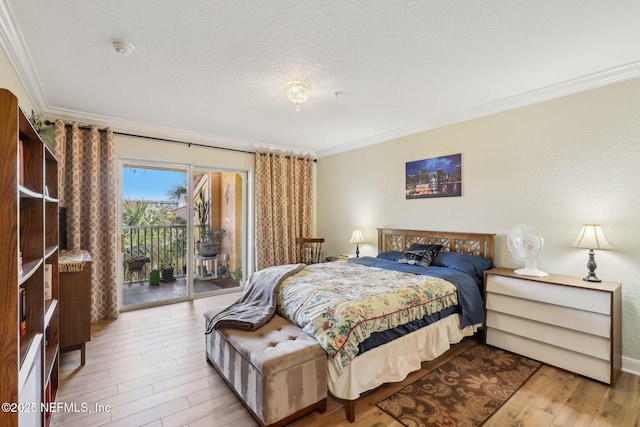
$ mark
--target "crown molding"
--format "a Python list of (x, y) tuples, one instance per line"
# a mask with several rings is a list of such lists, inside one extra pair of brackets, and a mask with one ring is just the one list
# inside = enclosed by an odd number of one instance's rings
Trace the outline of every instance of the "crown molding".
[(591, 74), (496, 101), (461, 111), (445, 115), (406, 127), (375, 135), (322, 150), (318, 150), (316, 154), (319, 158), (395, 139), (425, 131), (518, 108), (609, 85), (640, 77), (640, 60), (627, 64)]
[(17, 26), (11, 9), (8, 3), (4, 0), (0, 0), (0, 43), (13, 67), (21, 83), (24, 87), (32, 103), (38, 111), (43, 111), (47, 105), (46, 97), (39, 78), (23, 37)]

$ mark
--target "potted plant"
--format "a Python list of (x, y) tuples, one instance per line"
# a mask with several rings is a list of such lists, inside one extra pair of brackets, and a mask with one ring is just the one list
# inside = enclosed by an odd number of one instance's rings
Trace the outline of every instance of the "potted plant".
[(201, 255), (206, 256), (217, 256), (220, 246), (221, 241), (226, 235), (226, 229), (220, 229), (218, 230), (208, 230), (204, 239), (205, 244), (207, 248), (206, 255), (201, 252)]
[(208, 231), (206, 239), (215, 243), (219, 245), (222, 240), (226, 235), (226, 230), (221, 228), (221, 229), (215, 231), (211, 230)]
[(206, 257), (213, 257), (217, 255), (221, 241), (226, 235), (226, 229), (220, 229), (215, 231), (210, 229), (209, 224), (209, 215), (211, 211), (211, 201), (205, 199), (204, 191), (200, 190), (198, 201), (194, 203), (194, 208), (198, 216), (200, 227), (200, 241), (198, 241), (196, 246), (199, 254)]
[(212, 253), (214, 252), (213, 243), (208, 240), (209, 222), (209, 216), (211, 208), (211, 201), (205, 199), (205, 195), (202, 188), (199, 193), (199, 200), (194, 203), (194, 209), (198, 216), (200, 227), (200, 239), (196, 245), (196, 249), (201, 256), (213, 256)]
[(170, 282), (175, 280), (174, 273), (174, 268), (171, 264), (167, 267), (163, 266), (165, 265), (163, 263), (161, 270), (162, 279), (160, 280), (163, 282)]
[(218, 267), (217, 273), (219, 278), (225, 278), (228, 276), (229, 272), (227, 266), (220, 264)]
[(54, 149), (54, 138), (55, 130), (46, 119), (42, 114), (36, 114), (32, 109), (29, 120), (36, 131), (46, 145), (52, 150)]
[(236, 268), (237, 269), (231, 272), (231, 273), (235, 280), (242, 280), (242, 265), (240, 265)]

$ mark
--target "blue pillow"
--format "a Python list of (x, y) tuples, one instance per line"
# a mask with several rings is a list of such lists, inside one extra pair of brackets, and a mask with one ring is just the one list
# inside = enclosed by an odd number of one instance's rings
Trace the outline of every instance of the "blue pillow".
[(479, 287), (482, 287), (484, 278), (484, 271), (494, 268), (495, 266), (491, 260), (479, 256), (445, 251), (440, 251), (430, 265), (448, 268), (466, 273), (474, 278)]
[(378, 254), (377, 257), (378, 258), (382, 259), (396, 262), (397, 261), (402, 257), (402, 252), (398, 251), (383, 251)]

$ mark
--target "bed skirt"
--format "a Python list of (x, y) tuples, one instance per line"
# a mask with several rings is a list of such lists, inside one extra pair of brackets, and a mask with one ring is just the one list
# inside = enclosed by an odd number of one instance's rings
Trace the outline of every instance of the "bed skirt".
[(349, 400), (355, 400), (363, 393), (373, 389), (385, 383), (404, 381), (408, 374), (421, 368), (421, 362), (432, 360), (446, 352), (452, 344), (460, 342), (463, 338), (474, 334), (482, 324), (471, 325), (460, 330), (460, 314), (453, 314), (432, 324), (385, 344), (370, 350), (358, 356), (339, 375), (333, 363), (328, 363), (328, 389), (337, 398)]

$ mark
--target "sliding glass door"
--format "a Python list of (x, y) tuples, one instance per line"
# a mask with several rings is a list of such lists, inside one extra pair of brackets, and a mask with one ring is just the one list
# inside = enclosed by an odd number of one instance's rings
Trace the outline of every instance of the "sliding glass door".
[(192, 186), (193, 190), (193, 261), (192, 265), (194, 292), (197, 296), (217, 291), (238, 289), (241, 285), (243, 276), (243, 261), (244, 211), (244, 173), (198, 168), (194, 170)]
[(190, 165), (171, 165), (120, 161), (121, 189), (121, 282), (120, 307), (124, 310), (174, 302), (238, 289), (242, 286), (245, 226), (245, 197), (246, 173), (203, 168)]

